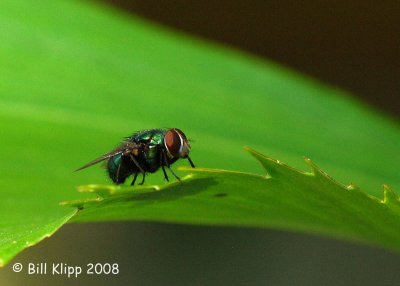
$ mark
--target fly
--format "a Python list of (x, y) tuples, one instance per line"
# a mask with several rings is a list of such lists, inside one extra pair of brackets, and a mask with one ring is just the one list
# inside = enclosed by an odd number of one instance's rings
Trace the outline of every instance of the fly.
[(171, 168), (171, 165), (179, 159), (187, 159), (191, 166), (195, 168), (193, 161), (189, 158), (190, 146), (186, 136), (179, 128), (173, 128), (169, 129), (152, 129), (139, 131), (128, 137), (115, 149), (90, 162), (76, 170), (77, 171), (84, 169), (106, 160), (106, 168), (109, 176), (115, 184), (123, 184), (129, 176), (134, 176), (131, 185), (134, 185), (139, 174), (142, 174), (141, 186), (145, 181), (146, 173), (153, 173), (162, 168), (165, 179), (169, 181), (165, 168), (168, 168), (175, 178), (180, 181), (180, 179)]

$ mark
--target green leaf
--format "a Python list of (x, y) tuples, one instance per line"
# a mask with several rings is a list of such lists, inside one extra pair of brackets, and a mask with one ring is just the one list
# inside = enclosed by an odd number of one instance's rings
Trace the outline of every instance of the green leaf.
[[(101, 169), (94, 167), (78, 173), (71, 171), (113, 148), (121, 138), (141, 129), (168, 126), (181, 128), (192, 140), (192, 158), (198, 166), (256, 173), (261, 170), (240, 150), (245, 145), (250, 145), (274, 158), (278, 158), (298, 168), (302, 166), (297, 158), (306, 155), (316, 161), (331, 175), (343, 182), (357, 182), (367, 193), (377, 195), (381, 184), (386, 183), (396, 189), (400, 189), (397, 164), (400, 160), (400, 134), (398, 124), (357, 102), (344, 92), (321, 84), (267, 61), (170, 31), (91, 2), (62, 0), (26, 1), (0, 1), (0, 66), (2, 78), (0, 85), (0, 158), (0, 259), (4, 264), (23, 248), (35, 243), (52, 233), (74, 214), (75, 210), (59, 206), (60, 201), (81, 199), (86, 196), (74, 191), (76, 186), (93, 183), (104, 184), (110, 183)], [(162, 184), (162, 173), (149, 176), (148, 184)]]
[(386, 186), (383, 200), (366, 194), (353, 185), (345, 186), (333, 180), (307, 158), (306, 162), (312, 169), (311, 173), (300, 172), (276, 160), (267, 157), (249, 148), (249, 152), (260, 162), (267, 172), (268, 176), (212, 169), (186, 169), (187, 172), (193, 172), (182, 181), (158, 187), (145, 187), (140, 188), (92, 185), (82, 186), (80, 190), (84, 192), (91, 192), (97, 195), (96, 199), (80, 200), (63, 204), (79, 207), (81, 212), (71, 220), (75, 222), (83, 222), (117, 220), (144, 220), (194, 224), (225, 225), (248, 227), (266, 227), (320, 234), (387, 247), (400, 251), (400, 198)]
[[(64, 210), (64, 212), (57, 211), (53, 208), (43, 209), (39, 216), (37, 212), (37, 201), (33, 200), (32, 205), (25, 201), (22, 202), (25, 204), (17, 207), (28, 208), (17, 213), (19, 214), (7, 213), (2, 212), (2, 220), (0, 234), (0, 267), (4, 266), (8, 260), (26, 248), (34, 245), (44, 239), (51, 236), (54, 232), (69, 220), (77, 211), (74, 209), (68, 210)], [(21, 215), (27, 216), (23, 218), (20, 218)], [(25, 219), (26, 223), (21, 222)], [(67, 215), (62, 214), (67, 212)], [(16, 202), (17, 206), (19, 202)]]

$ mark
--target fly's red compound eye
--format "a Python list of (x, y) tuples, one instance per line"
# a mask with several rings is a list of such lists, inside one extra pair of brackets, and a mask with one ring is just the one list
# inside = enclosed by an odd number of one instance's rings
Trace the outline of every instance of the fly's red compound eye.
[(168, 152), (173, 156), (178, 156), (182, 146), (183, 142), (182, 138), (177, 130), (173, 129), (171, 129), (167, 131), (164, 138), (164, 142)]
[(181, 130), (177, 128), (172, 129), (175, 130), (179, 135), (182, 139), (183, 141), (187, 141), (186, 135)]

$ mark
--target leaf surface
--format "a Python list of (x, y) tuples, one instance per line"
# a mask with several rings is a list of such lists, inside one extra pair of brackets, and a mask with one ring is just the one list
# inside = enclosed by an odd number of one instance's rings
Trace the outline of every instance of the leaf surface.
[(137, 188), (89, 185), (81, 187), (80, 191), (93, 193), (98, 196), (94, 199), (67, 202), (63, 204), (75, 206), (82, 210), (71, 221), (80, 222), (119, 220), (140, 220), (161, 221), (177, 223), (273, 228), (318, 234), (367, 243), (400, 250), (400, 205), (399, 198), (389, 187), (385, 186), (382, 200), (365, 193), (353, 185), (345, 186), (333, 180), (310, 160), (306, 158), (306, 162), (311, 168), (311, 172), (306, 173), (298, 171), (276, 160), (267, 157), (249, 148), (247, 149), (264, 167), (267, 175), (259, 175), (221, 170), (205, 169), (184, 169), (190, 173), (181, 183), (168, 184), (161, 187), (141, 187)]

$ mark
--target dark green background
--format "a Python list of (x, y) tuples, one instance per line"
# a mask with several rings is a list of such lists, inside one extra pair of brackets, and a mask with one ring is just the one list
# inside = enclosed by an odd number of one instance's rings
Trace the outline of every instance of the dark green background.
[[(0, 280), (7, 281), (7, 285), (113, 285), (178, 285), (392, 285), (399, 280), (400, 256), (376, 249), (311, 236), (264, 230), (186, 226), (150, 223), (104, 223), (98, 224), (67, 225), (51, 238), (17, 256), (1, 273)], [(396, 1), (351, 1), (320, 2), (280, 1), (247, 1), (243, 2), (221, 1), (143, 1), (110, 1), (122, 8), (128, 8), (134, 13), (185, 31), (241, 48), (277, 61), (332, 84), (345, 88), (398, 118), (400, 114), (399, 96), (400, 84), (398, 78), (400, 67), (398, 56), (400, 52), (400, 4)], [(83, 277), (76, 281), (49, 277), (29, 277), (25, 274), (17, 275), (11, 272), (9, 266), (16, 262), (63, 262), (73, 265), (84, 265), (88, 262), (119, 262), (122, 274), (112, 277)]]

